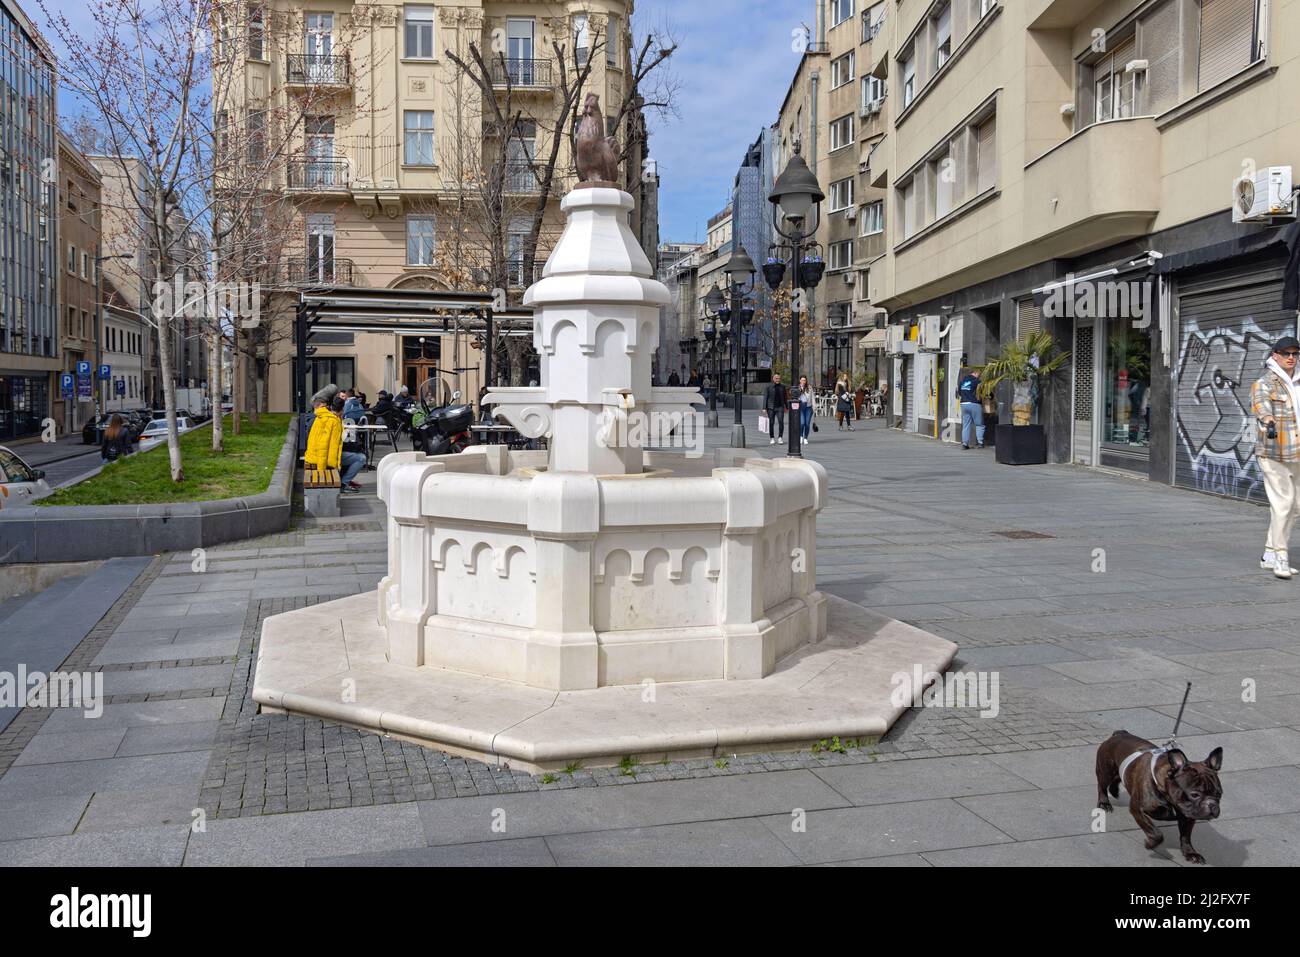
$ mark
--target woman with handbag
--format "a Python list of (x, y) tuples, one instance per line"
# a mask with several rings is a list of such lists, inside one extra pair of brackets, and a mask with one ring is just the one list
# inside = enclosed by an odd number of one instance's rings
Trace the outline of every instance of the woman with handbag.
[(803, 444), (808, 444), (810, 432), (814, 425), (813, 420), (813, 405), (814, 397), (806, 376), (801, 376), (797, 388), (797, 393), (800, 405), (800, 426), (801, 440)]
[(106, 463), (115, 461), (132, 453), (131, 435), (121, 415), (115, 413), (111, 418), (108, 426), (105, 430), (101, 443), (101, 460)]
[(848, 430), (853, 432), (851, 416), (853, 409), (852, 396), (849, 391), (847, 381), (842, 378), (836, 383), (835, 389), (836, 401), (836, 416), (840, 431)]

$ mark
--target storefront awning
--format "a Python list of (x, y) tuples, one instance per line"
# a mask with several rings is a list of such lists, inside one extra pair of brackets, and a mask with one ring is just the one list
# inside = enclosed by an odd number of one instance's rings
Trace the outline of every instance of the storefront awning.
[(1300, 222), (1293, 222), (1283, 227), (1273, 228), (1181, 253), (1165, 256), (1154, 264), (1151, 271), (1158, 275), (1165, 275), (1259, 253), (1274, 248), (1287, 251), (1288, 259), (1284, 274), (1282, 305), (1284, 309), (1300, 309)]
[(884, 349), (887, 341), (887, 330), (878, 328), (870, 331), (859, 340), (859, 348), (866, 349)]

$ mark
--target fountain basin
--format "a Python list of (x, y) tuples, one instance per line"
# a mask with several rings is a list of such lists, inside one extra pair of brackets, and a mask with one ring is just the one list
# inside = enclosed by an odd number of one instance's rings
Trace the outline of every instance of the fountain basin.
[(378, 623), (386, 631), (388, 660), (404, 666), (445, 668), (556, 691), (667, 681), (763, 678), (786, 655), (825, 636), (825, 599), (815, 588), (815, 517), (825, 496), (826, 472), (814, 461), (754, 458), (742, 450), (720, 450), (707, 460), (663, 452), (643, 452), (645, 471), (634, 477), (541, 470), (545, 453), (511, 452), (501, 447), (477, 447), (459, 455), (394, 454), (380, 462), (379, 494), (388, 507), (389, 571), (378, 588)]

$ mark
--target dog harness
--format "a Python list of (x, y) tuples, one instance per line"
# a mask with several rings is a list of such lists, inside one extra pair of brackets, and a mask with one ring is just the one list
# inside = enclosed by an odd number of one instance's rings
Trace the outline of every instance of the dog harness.
[(1151, 763), (1151, 775), (1153, 782), (1158, 783), (1154, 772), (1159, 756), (1177, 748), (1173, 741), (1160, 747), (1139, 750), (1126, 757), (1119, 767), (1119, 775), (1121, 783), (1124, 783), (1126, 771), (1134, 762), (1144, 755), (1150, 754), (1152, 758)]

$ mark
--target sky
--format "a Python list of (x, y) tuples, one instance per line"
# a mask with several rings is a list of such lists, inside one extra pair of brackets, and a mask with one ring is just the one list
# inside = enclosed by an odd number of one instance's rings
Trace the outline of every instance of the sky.
[(650, 157), (656, 161), (660, 177), (660, 238), (662, 242), (704, 241), (708, 218), (724, 208), (731, 195), (735, 174), (747, 149), (763, 128), (774, 122), (801, 56), (793, 50), (792, 32), (812, 23), (815, 11), (813, 0), (636, 0), (633, 23), (641, 34), (648, 28), (669, 28), (680, 47), (669, 62), (680, 86), (676, 118), (650, 117)]
[[(724, 208), (730, 197), (735, 174), (748, 147), (775, 118), (799, 61), (791, 35), (814, 22), (815, 0), (635, 0), (633, 25), (640, 37), (647, 29), (668, 30), (680, 46), (668, 63), (680, 87), (674, 117), (650, 116), (650, 154), (660, 174), (660, 237), (663, 242), (704, 241), (708, 218)], [(50, 11), (65, 14), (75, 27), (89, 32), (89, 15), (84, 0), (45, 0)], [(34, 0), (22, 4), (40, 29), (57, 46), (57, 40), (47, 28), (45, 13)], [(60, 104), (64, 112), (76, 110), (75, 101), (64, 92)]]

